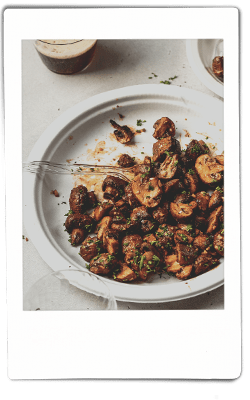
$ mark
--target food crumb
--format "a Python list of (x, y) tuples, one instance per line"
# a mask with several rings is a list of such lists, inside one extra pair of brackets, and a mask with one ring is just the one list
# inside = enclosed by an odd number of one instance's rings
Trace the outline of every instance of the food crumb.
[(125, 116), (119, 113), (118, 112), (119, 118), (119, 120), (123, 120), (125, 117)]
[(30, 240), (26, 237), (26, 239), (25, 237), (26, 242)]
[(187, 130), (183, 129), (186, 133), (185, 136), (186, 137), (191, 137), (191, 135)]
[(74, 139), (73, 138), (72, 134), (71, 137), (70, 135), (68, 139), (70, 140)]
[(59, 194), (57, 190), (53, 190), (49, 193), (52, 194), (56, 195), (55, 196), (55, 197), (59, 197)]

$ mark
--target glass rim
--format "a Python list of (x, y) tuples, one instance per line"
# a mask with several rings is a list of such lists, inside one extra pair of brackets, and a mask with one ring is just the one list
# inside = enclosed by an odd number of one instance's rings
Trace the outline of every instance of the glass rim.
[(50, 42), (45, 40), (37, 39), (40, 42), (47, 44), (51, 46), (65, 46), (77, 43), (82, 41), (85, 39), (81, 39), (77, 40), (67, 43), (50, 43)]

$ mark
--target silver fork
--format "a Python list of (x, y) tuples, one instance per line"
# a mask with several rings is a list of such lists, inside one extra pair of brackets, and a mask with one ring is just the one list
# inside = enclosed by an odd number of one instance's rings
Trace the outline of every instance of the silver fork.
[(111, 174), (116, 176), (127, 181), (131, 180), (121, 172), (134, 173), (134, 166), (127, 168), (117, 166), (101, 165), (77, 164), (78, 163), (70, 164), (69, 163), (65, 164), (54, 163), (47, 161), (32, 161), (30, 162), (23, 162), (23, 171), (33, 173), (43, 173), (43, 172), (55, 174), (61, 174), (84, 175), (104, 175)]

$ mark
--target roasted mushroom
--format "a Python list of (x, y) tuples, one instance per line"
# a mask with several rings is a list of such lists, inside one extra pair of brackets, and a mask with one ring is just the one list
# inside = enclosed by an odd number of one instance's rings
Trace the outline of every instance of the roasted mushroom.
[(90, 271), (96, 274), (106, 275), (110, 273), (118, 264), (117, 260), (114, 256), (109, 254), (110, 253), (103, 253), (100, 255), (98, 255), (92, 259), (91, 260), (89, 265), (90, 267)]
[(223, 68), (224, 59), (223, 56), (217, 56), (213, 59), (212, 64), (212, 68), (213, 72), (216, 76), (222, 80), (223, 80), (224, 75)]
[(112, 222), (112, 217), (110, 216), (106, 216), (101, 219), (101, 220), (97, 225), (96, 227), (97, 237), (100, 240), (104, 239), (103, 238), (104, 231), (111, 226)]
[(85, 235), (85, 231), (82, 229), (76, 228), (72, 230), (71, 237), (71, 245), (74, 246), (81, 244), (83, 242)]
[(106, 215), (107, 215), (109, 211), (113, 208), (113, 204), (109, 202), (105, 202), (98, 204), (98, 206), (94, 209), (93, 216), (94, 220), (98, 222)]
[(211, 233), (216, 230), (219, 224), (219, 218), (222, 211), (222, 206), (220, 206), (214, 210), (210, 215), (208, 219), (208, 224), (207, 233)]
[(143, 181), (143, 179), (141, 175), (137, 175), (132, 182), (132, 191), (137, 200), (143, 205), (148, 207), (153, 208), (158, 206), (161, 200), (162, 194), (162, 185), (160, 181), (157, 177), (151, 178), (147, 181)]
[(109, 254), (113, 255), (117, 255), (119, 251), (120, 244), (119, 243), (119, 233), (118, 231), (111, 228), (108, 228), (104, 230), (103, 237), (103, 245)]
[(86, 232), (90, 232), (94, 229), (95, 222), (91, 216), (84, 214), (69, 214), (65, 222), (65, 227), (68, 233), (72, 233), (73, 229), (83, 229), (85, 233)]
[(125, 263), (121, 263), (120, 265), (120, 269), (118, 273), (114, 273), (113, 271), (113, 278), (118, 281), (121, 282), (129, 282), (133, 281), (137, 279), (137, 276), (135, 272)]
[(224, 229), (216, 233), (214, 236), (213, 244), (214, 248), (216, 251), (220, 256), (224, 256)]
[(84, 213), (88, 207), (88, 191), (86, 187), (82, 185), (79, 185), (71, 190), (71, 192), (69, 200), (70, 209), (75, 213)]
[(224, 169), (223, 165), (219, 164), (207, 154), (198, 157), (195, 163), (195, 168), (201, 180), (206, 184), (210, 185), (215, 183), (219, 183), (222, 179), (222, 177), (221, 173)]
[(80, 255), (84, 260), (88, 262), (93, 258), (95, 257), (103, 251), (102, 241), (97, 238), (99, 237), (92, 237), (88, 236), (82, 243), (82, 245), (80, 249)]
[(218, 207), (223, 201), (223, 190), (219, 187), (217, 187), (212, 194), (208, 205), (209, 210), (212, 210)]
[(110, 120), (111, 125), (115, 128), (115, 129), (114, 133), (117, 140), (118, 141), (123, 144), (129, 143), (132, 139), (134, 135), (134, 134), (129, 127), (125, 125), (123, 126), (121, 126), (114, 121), (112, 120)]
[(198, 176), (194, 170), (193, 169), (189, 169), (189, 171), (185, 174), (184, 183), (190, 192), (192, 194), (196, 193), (198, 189), (199, 185), (199, 181)]
[(203, 252), (202, 254), (198, 256), (194, 263), (194, 275), (197, 276), (204, 273), (218, 265), (218, 260), (213, 258), (210, 254), (206, 252), (206, 253)]
[(173, 179), (175, 175), (177, 170), (178, 160), (178, 156), (177, 154), (173, 154), (173, 156), (167, 156), (161, 165), (157, 174), (158, 178), (163, 179), (169, 179), (167, 180)]
[(104, 180), (102, 185), (102, 189), (104, 193), (103, 198), (108, 199), (115, 201), (120, 197), (124, 195), (124, 190), (128, 183), (128, 182), (120, 178), (114, 176), (108, 175)]
[(170, 210), (171, 214), (176, 221), (179, 222), (184, 222), (188, 220), (192, 217), (194, 210), (197, 206), (196, 202), (195, 201), (191, 201), (189, 204), (181, 203), (170, 202)]
[[(161, 140), (160, 140), (153, 144), (153, 162), (163, 160), (161, 159), (166, 157), (164, 156), (169, 153), (171, 150), (172, 144), (173, 146), (173, 141), (171, 136), (169, 136), (165, 138)], [(168, 153), (166, 153), (167, 151)]]
[(118, 160), (118, 163), (120, 167), (128, 168), (134, 165), (135, 163), (133, 158), (128, 154), (121, 154)]
[(162, 117), (161, 119), (157, 120), (153, 126), (153, 127), (155, 130), (153, 136), (154, 138), (159, 139), (166, 138), (164, 137), (170, 136), (174, 136), (175, 134), (175, 125), (172, 120), (166, 117)]

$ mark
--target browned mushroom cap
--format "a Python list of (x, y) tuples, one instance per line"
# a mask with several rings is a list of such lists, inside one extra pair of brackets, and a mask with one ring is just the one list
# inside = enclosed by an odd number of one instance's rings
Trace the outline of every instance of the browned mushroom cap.
[(188, 265), (193, 264), (194, 261), (197, 255), (197, 248), (193, 247), (195, 246), (190, 246), (192, 247), (179, 243), (177, 243), (176, 246), (177, 258), (177, 262), (181, 265)]
[(133, 193), (132, 188), (132, 183), (130, 183), (126, 186), (125, 190), (125, 194), (124, 197), (126, 202), (127, 202), (132, 209), (140, 206), (141, 205), (140, 203), (136, 197)]
[(150, 179), (145, 182), (143, 180), (142, 175), (137, 175), (132, 182), (132, 191), (137, 200), (143, 205), (148, 207), (153, 208), (159, 205), (160, 202), (162, 197), (162, 185), (159, 179), (155, 177)]
[(191, 236), (190, 236), (188, 232), (184, 230), (176, 230), (176, 231), (174, 235), (174, 240), (176, 244), (179, 243), (187, 244), (191, 244), (194, 240), (195, 239)]
[(172, 247), (174, 243), (173, 239), (176, 228), (175, 227), (170, 225), (163, 224), (159, 226), (159, 227), (155, 234), (158, 242), (159, 242), (159, 244), (168, 250), (172, 250)]
[(160, 140), (153, 144), (153, 161), (159, 161), (164, 155), (165, 157), (166, 152), (170, 152), (172, 147), (173, 141), (171, 136), (169, 136), (165, 138), (161, 140)]
[(101, 253), (103, 254), (95, 256), (90, 262), (90, 271), (96, 274), (99, 274), (106, 275), (112, 271), (118, 264), (117, 260), (114, 256), (109, 254), (110, 253)]
[(197, 175), (195, 171), (192, 170), (194, 169), (189, 169), (189, 170), (185, 175), (184, 182), (185, 184), (188, 188), (191, 194), (193, 194), (197, 192), (199, 185), (199, 180)]
[(139, 249), (143, 241), (141, 236), (137, 234), (126, 235), (122, 240), (122, 251), (125, 255), (126, 254), (132, 250)]
[(212, 69), (215, 75), (221, 79), (223, 79), (223, 63), (224, 59), (223, 56), (218, 56), (214, 58), (212, 64)]
[(83, 242), (85, 235), (85, 231), (82, 229), (76, 228), (75, 230), (74, 228), (71, 234), (71, 245), (75, 246), (78, 245)]
[(216, 208), (222, 203), (223, 199), (223, 191), (219, 186), (212, 194), (209, 202), (208, 207), (211, 211), (212, 210)]
[(81, 247), (80, 250), (80, 255), (85, 261), (89, 262), (89, 261), (100, 253), (103, 252), (103, 248), (102, 243), (97, 237), (92, 237), (88, 236), (83, 242)]
[(181, 270), (176, 273), (176, 278), (181, 279), (179, 280), (184, 280), (188, 279), (191, 275), (193, 268), (193, 266), (192, 265), (188, 265), (186, 266), (181, 268)]
[(219, 218), (223, 208), (223, 206), (220, 206), (214, 210), (210, 215), (208, 219), (208, 224), (207, 233), (211, 233), (217, 229), (219, 222)]
[(116, 202), (115, 202), (114, 206), (110, 212), (109, 213), (110, 216), (112, 216), (114, 211), (118, 211), (122, 213), (125, 217), (129, 216), (131, 210), (130, 209), (129, 204), (123, 199), (121, 199)]
[(163, 163), (161, 165), (157, 174), (158, 178), (163, 179), (171, 179), (175, 176), (177, 169), (179, 155), (175, 154), (172, 156), (167, 156)]
[(114, 132), (115, 135), (117, 140), (121, 143), (124, 144), (129, 143), (132, 139), (134, 135), (134, 134), (127, 125), (121, 126), (114, 121), (112, 120), (110, 120), (111, 125), (116, 129)]
[(86, 232), (91, 232), (95, 224), (95, 222), (93, 218), (91, 216), (83, 214), (69, 214), (65, 222), (65, 227), (68, 233), (70, 233), (74, 230), (73, 229), (79, 228), (77, 229), (82, 229)]
[(127, 168), (133, 166), (135, 163), (133, 158), (128, 154), (121, 154), (118, 160), (118, 162), (119, 166)]
[(195, 168), (201, 180), (206, 184), (210, 184), (218, 182), (222, 180), (222, 175), (219, 173), (224, 170), (224, 166), (219, 164), (208, 155), (206, 154), (198, 157), (195, 163)]
[(190, 160), (194, 162), (197, 158), (203, 154), (210, 152), (206, 144), (202, 141), (198, 141), (194, 139), (188, 144), (185, 154), (185, 158), (186, 156), (187, 160)]
[(120, 270), (116, 275), (113, 271), (113, 278), (118, 281), (121, 282), (129, 282), (133, 281), (137, 279), (137, 276), (135, 272), (125, 263), (121, 263), (120, 266)]
[(196, 236), (194, 240), (193, 245), (203, 251), (207, 249), (207, 248), (210, 244), (209, 236), (201, 233), (197, 236)]
[(120, 178), (114, 176), (108, 175), (104, 180), (102, 185), (102, 189), (104, 193), (104, 198), (115, 200), (120, 197), (124, 195), (124, 190), (128, 183), (128, 182)]
[(148, 278), (148, 275), (160, 270), (159, 266), (160, 268), (161, 260), (151, 251), (147, 251), (149, 252), (146, 252), (142, 255), (141, 256), (139, 264), (139, 275), (140, 279), (145, 280)]
[(162, 118), (157, 120), (153, 126), (155, 129), (153, 136), (155, 139), (164, 138), (168, 136), (174, 136), (175, 134), (175, 126), (174, 122), (170, 119), (166, 117), (162, 117)]
[(224, 256), (224, 229), (216, 233), (214, 236), (213, 244), (214, 248), (219, 255)]
[(75, 213), (84, 213), (88, 207), (88, 192), (86, 187), (82, 185), (79, 185), (71, 190), (71, 192), (69, 200), (70, 209)]
[(95, 194), (94, 191), (90, 191), (89, 193), (88, 191), (88, 201), (89, 207), (93, 208), (97, 205), (97, 201), (98, 202)]
[(224, 155), (216, 155), (215, 158), (218, 163), (222, 165), (224, 165)]
[(113, 207), (113, 204), (108, 202), (104, 202), (100, 204), (95, 208), (95, 209), (93, 213), (93, 217), (97, 222), (101, 220)]
[(145, 177), (151, 177), (151, 165), (146, 164), (142, 163), (144, 164), (139, 164), (135, 166), (133, 171), (135, 175), (135, 176), (139, 174), (143, 175)]
[(110, 216), (106, 216), (101, 219), (101, 220), (97, 225), (96, 230), (97, 234), (97, 238), (100, 240), (102, 240), (104, 231), (111, 226), (112, 222), (112, 217)]
[(207, 192), (203, 191), (196, 193), (196, 198), (198, 209), (199, 210), (203, 212), (205, 212), (207, 209), (209, 204), (210, 198), (209, 194)]
[(169, 181), (165, 183), (164, 182), (163, 189), (166, 194), (174, 193), (178, 191), (179, 190), (179, 186), (180, 180), (178, 179), (173, 179)]
[(171, 204), (170, 202), (170, 210), (171, 214), (176, 221), (184, 222), (189, 219), (193, 214), (194, 209), (198, 206), (197, 205), (196, 202), (192, 202), (189, 204), (180, 203), (176, 203), (172, 202)]
[(109, 228), (108, 228), (104, 230), (103, 237), (103, 245), (105, 249), (106, 249), (108, 253), (114, 255), (118, 254), (119, 250), (119, 232), (116, 230)]
[(124, 258), (124, 262), (130, 266), (130, 268), (131, 268), (136, 271), (139, 271), (139, 264), (141, 257), (141, 253), (136, 249), (132, 249), (126, 253)]
[(204, 273), (218, 265), (218, 260), (213, 258), (209, 253), (202, 253), (202, 254), (198, 256), (194, 264), (194, 275), (196, 276)]
[(153, 218), (160, 224), (165, 224), (167, 222), (169, 211), (169, 204), (165, 202), (161, 208), (160, 206), (155, 209), (152, 214)]

